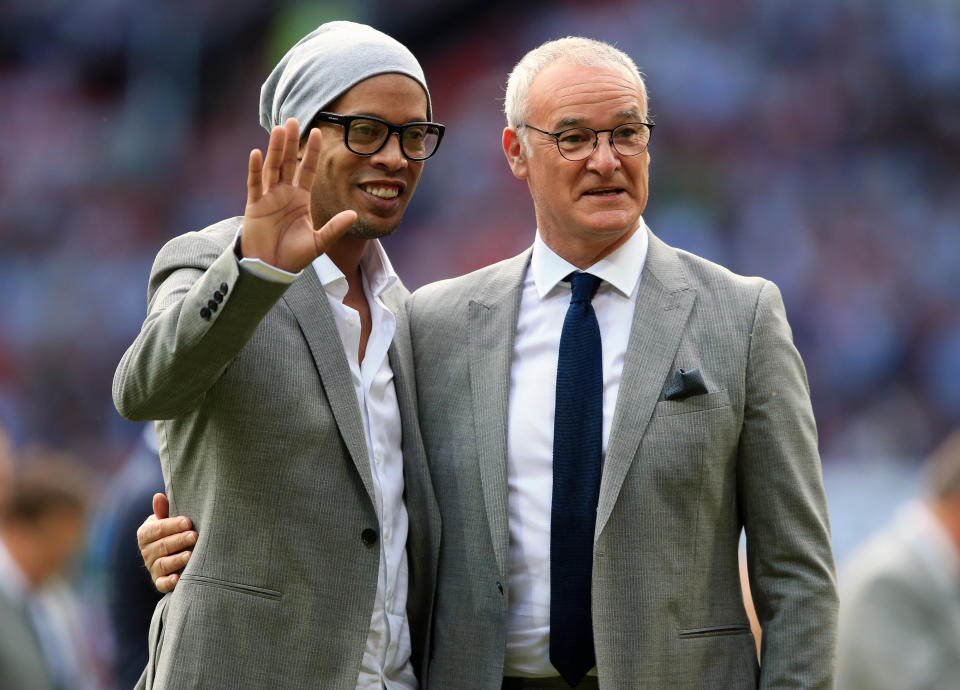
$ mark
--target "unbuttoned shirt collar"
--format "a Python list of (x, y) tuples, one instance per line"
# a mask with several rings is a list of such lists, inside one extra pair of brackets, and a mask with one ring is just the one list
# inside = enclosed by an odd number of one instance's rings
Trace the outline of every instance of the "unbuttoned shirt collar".
[[(398, 278), (379, 240), (375, 239), (368, 242), (361, 259), (361, 267), (373, 297), (379, 297), (384, 291), (397, 282)], [(321, 283), (327, 292), (342, 301), (348, 291), (347, 278), (325, 252), (311, 263)]]
[[(625, 297), (630, 298), (637, 288), (646, 257), (649, 242), (645, 223), (641, 217), (638, 227), (628, 240), (608, 255), (585, 270), (608, 283)], [(571, 273), (580, 270), (554, 252), (543, 240), (538, 229), (534, 243), (530, 268), (541, 300)]]

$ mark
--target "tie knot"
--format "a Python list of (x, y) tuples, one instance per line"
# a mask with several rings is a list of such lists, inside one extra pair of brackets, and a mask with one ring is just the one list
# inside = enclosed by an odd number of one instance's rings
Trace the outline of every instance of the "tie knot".
[(601, 282), (600, 278), (589, 273), (581, 272), (576, 272), (568, 275), (567, 277), (570, 281), (572, 286), (572, 293), (571, 302), (590, 302), (595, 294)]

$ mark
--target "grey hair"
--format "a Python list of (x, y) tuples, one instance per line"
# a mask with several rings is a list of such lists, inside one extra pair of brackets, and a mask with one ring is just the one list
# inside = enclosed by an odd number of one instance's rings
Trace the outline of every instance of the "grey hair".
[[(642, 100), (642, 115), (645, 120), (648, 114), (648, 96), (643, 76), (632, 59), (626, 54), (608, 43), (588, 38), (570, 36), (546, 42), (528, 52), (514, 67), (508, 78), (505, 96), (504, 109), (508, 126), (514, 128), (526, 122), (528, 94), (532, 83), (539, 72), (551, 64), (559, 60), (564, 60), (585, 66), (602, 66), (617, 65), (625, 67), (635, 77)], [(526, 133), (521, 130), (521, 138)]]

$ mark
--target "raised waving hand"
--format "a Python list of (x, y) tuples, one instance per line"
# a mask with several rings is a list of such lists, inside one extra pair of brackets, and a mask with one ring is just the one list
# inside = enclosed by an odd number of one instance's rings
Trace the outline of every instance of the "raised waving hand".
[(265, 160), (259, 148), (251, 151), (249, 159), (246, 205), (241, 238), (241, 250), (244, 257), (257, 258), (273, 266), (291, 272), (299, 272), (337, 241), (356, 220), (358, 214), (351, 210), (342, 211), (316, 230), (311, 216), (310, 195), (319, 164), (322, 134), (316, 128), (310, 132), (301, 163), (297, 162), (299, 150), (299, 130), (297, 121), (291, 117), (283, 127), (277, 126), (271, 131)]

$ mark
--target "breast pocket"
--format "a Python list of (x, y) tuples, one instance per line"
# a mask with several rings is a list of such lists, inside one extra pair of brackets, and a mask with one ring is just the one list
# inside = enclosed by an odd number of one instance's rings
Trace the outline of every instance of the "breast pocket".
[[(638, 478), (643, 483), (645, 496), (653, 495), (658, 506), (662, 500), (663, 509), (691, 520), (701, 513), (701, 501), (714, 494), (727, 483), (733, 469), (739, 437), (739, 416), (731, 403), (729, 394), (725, 389), (676, 401), (662, 401), (657, 404), (643, 437), (639, 451)], [(694, 525), (688, 523), (685, 529), (689, 529)]]
[(693, 396), (679, 400), (664, 400), (657, 403), (654, 410), (653, 416), (658, 417), (689, 414), (718, 408), (731, 406), (728, 390), (719, 390), (714, 392)]

